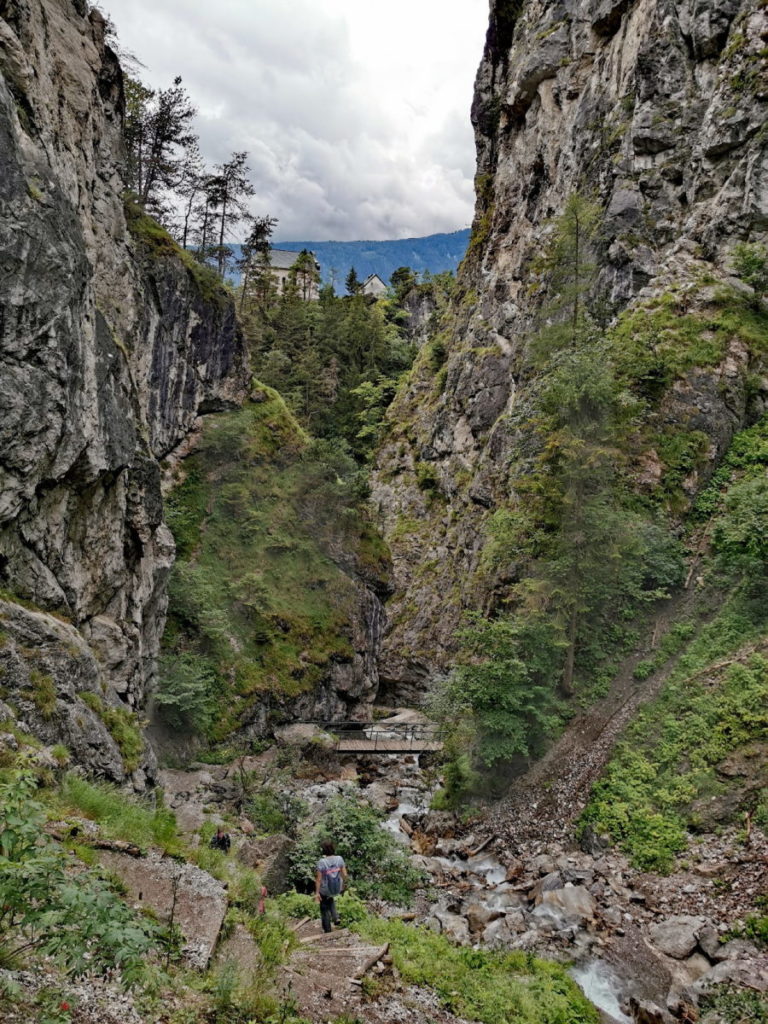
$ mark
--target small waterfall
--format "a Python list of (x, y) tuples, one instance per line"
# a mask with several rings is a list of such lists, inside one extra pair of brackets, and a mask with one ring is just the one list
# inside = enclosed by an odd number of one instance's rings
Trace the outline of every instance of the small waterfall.
[(621, 989), (621, 983), (609, 965), (602, 961), (594, 960), (573, 967), (569, 972), (587, 998), (611, 1020), (621, 1024), (633, 1024), (632, 1019), (622, 1012), (619, 1001), (619, 996)]

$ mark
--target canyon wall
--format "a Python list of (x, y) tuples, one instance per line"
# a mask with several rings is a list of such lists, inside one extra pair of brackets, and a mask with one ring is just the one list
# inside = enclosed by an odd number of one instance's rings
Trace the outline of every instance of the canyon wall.
[[(476, 211), (470, 245), (444, 331), (423, 348), (411, 377), (390, 410), (387, 434), (375, 473), (372, 498), (394, 557), (395, 590), (379, 667), (384, 690), (397, 700), (418, 700), (431, 679), (449, 669), (464, 610), (492, 607), (505, 583), (479, 572), (489, 515), (515, 498), (514, 478), (531, 454), (525, 424), (535, 383), (526, 377), (525, 356), (547, 286), (536, 266), (568, 197), (578, 193), (601, 207), (603, 224), (597, 287), (613, 321), (667, 297), (674, 316), (698, 311), (704, 321), (718, 287), (739, 289), (730, 260), (734, 243), (762, 241), (768, 228), (767, 73), (768, 10), (756, 0), (683, 0), (493, 0), (484, 55), (478, 72), (472, 114), (477, 146)], [(765, 407), (766, 383), (762, 347), (735, 329), (715, 365), (686, 367), (652, 411), (659, 428), (696, 430), (707, 439), (702, 456), (683, 481), (690, 499), (726, 449), (733, 433)], [(653, 488), (670, 468), (651, 445), (636, 466), (639, 485)]]
[[(166, 579), (175, 554), (172, 536), (163, 521), (160, 469), (199, 424), (200, 413), (232, 407), (242, 399), (247, 381), (245, 349), (230, 297), (169, 241), (146, 231), (146, 220), (124, 208), (122, 125), (124, 104), (121, 66), (105, 40), (104, 19), (78, 0), (5, 0), (0, 6), (0, 506), (0, 688), (42, 740), (66, 742), (76, 759), (118, 779), (126, 774), (124, 726), (133, 731), (132, 711), (141, 707), (152, 678), (166, 610)], [(151, 767), (151, 755), (133, 752), (127, 768)]]

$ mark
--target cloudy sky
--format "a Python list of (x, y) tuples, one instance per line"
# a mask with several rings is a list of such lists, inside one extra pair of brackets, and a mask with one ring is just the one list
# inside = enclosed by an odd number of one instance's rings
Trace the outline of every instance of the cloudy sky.
[(103, 7), (115, 21), (121, 46), (136, 55), (145, 66), (142, 77), (151, 87), (166, 87), (178, 73), (199, 109), (198, 128), (205, 157), (214, 163), (236, 150), (248, 150), (256, 193), (252, 211), (278, 216), (277, 239), (338, 240), (399, 238), (455, 230), (470, 224), (473, 205), (474, 150), (469, 115), (474, 75), (481, 56), (488, 15), (488, 0), (384, 0), (137, 0), (104, 0)]

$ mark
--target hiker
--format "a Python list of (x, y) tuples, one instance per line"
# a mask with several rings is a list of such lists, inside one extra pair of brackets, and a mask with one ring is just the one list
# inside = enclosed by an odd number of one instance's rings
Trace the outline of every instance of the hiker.
[(210, 847), (221, 851), (225, 854), (229, 852), (231, 845), (231, 840), (229, 834), (225, 832), (222, 826), (218, 826), (215, 834), (210, 841)]
[(335, 853), (334, 842), (326, 841), (321, 844), (322, 858), (317, 862), (315, 881), (315, 900), (319, 903), (322, 927), (324, 932), (330, 932), (332, 928), (332, 923), (338, 926), (339, 920), (334, 898), (342, 892), (348, 877), (347, 871), (343, 858)]

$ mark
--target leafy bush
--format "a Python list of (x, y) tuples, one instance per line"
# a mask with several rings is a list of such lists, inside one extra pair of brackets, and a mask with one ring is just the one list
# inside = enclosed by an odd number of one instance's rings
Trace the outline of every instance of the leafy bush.
[(150, 922), (140, 919), (98, 878), (85, 872), (73, 872), (68, 855), (43, 832), (45, 817), (42, 805), (34, 799), (36, 784), (32, 772), (18, 771), (0, 786), (0, 948), (18, 953), (32, 948), (53, 959), (73, 975), (95, 970), (104, 973), (118, 968), (124, 985), (133, 986), (145, 977), (145, 958), (156, 944), (157, 930)]
[(392, 835), (381, 827), (381, 816), (367, 804), (352, 798), (340, 796), (331, 800), (317, 825), (299, 840), (292, 856), (290, 880), (300, 887), (308, 887), (314, 883), (316, 864), (320, 856), (320, 845), (326, 839), (331, 839), (345, 860), (352, 884), (364, 899), (375, 897), (403, 905), (409, 905), (414, 889), (425, 880), (423, 874), (413, 867), (408, 856)]
[[(312, 895), (295, 892), (290, 892), (276, 896), (275, 902), (281, 913), (288, 917), (293, 918), (318, 917), (318, 905)], [(347, 927), (358, 922), (365, 920), (368, 914), (365, 904), (353, 891), (349, 890), (336, 898), (336, 904), (342, 926)]]

